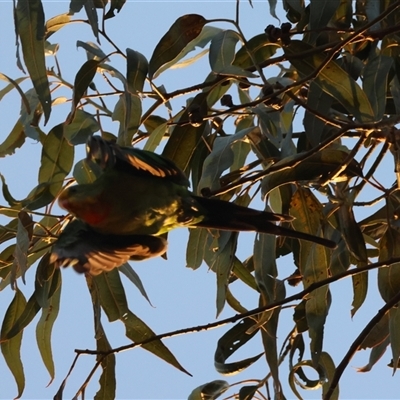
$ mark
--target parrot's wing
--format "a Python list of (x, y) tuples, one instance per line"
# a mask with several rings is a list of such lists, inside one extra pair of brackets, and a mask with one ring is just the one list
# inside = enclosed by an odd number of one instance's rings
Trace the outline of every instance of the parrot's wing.
[(188, 186), (189, 182), (185, 174), (170, 160), (162, 156), (152, 152), (128, 147), (122, 147), (114, 143), (105, 140), (98, 136), (92, 136), (88, 138), (86, 146), (87, 160), (92, 161), (99, 165), (102, 169), (113, 168), (121, 169), (127, 172), (146, 174), (157, 177), (168, 179), (180, 185)]
[(82, 273), (84, 272), (93, 275), (97, 275), (105, 271), (110, 271), (126, 262), (130, 259), (135, 260), (142, 260), (158, 256), (165, 253), (167, 246), (167, 242), (163, 238), (147, 235), (105, 235), (95, 232), (85, 224), (77, 219), (68, 224), (53, 246), (50, 262), (55, 262), (57, 267), (73, 266), (76, 271)]

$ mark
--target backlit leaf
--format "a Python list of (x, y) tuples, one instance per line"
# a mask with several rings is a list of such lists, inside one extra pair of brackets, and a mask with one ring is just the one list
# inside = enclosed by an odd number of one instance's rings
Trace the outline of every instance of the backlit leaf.
[(42, 314), (36, 327), (36, 338), (39, 350), (44, 364), (51, 378), (50, 384), (54, 378), (55, 374), (54, 362), (52, 353), (51, 338), (52, 330), (59, 311), (61, 290), (61, 274), (59, 269), (56, 269), (52, 278), (52, 282), (50, 282), (50, 286), (56, 286), (57, 288), (49, 299), (47, 306), (42, 309)]
[(0, 338), (3, 340), (8, 340), (13, 338), (17, 335), (21, 333), (25, 327), (29, 325), (40, 309), (40, 307), (36, 300), (35, 294), (33, 294), (25, 305), (22, 311), (9, 327), (9, 329), (5, 330), (4, 335)]
[(156, 73), (163, 65), (172, 60), (194, 39), (201, 33), (203, 27), (207, 21), (205, 18), (197, 14), (187, 14), (177, 19), (167, 32), (161, 39), (157, 45), (153, 53), (149, 63), (149, 78), (153, 79)]
[(94, 78), (99, 64), (98, 60), (91, 59), (85, 62), (81, 67), (77, 73), (75, 77), (74, 83), (74, 87), (71, 112), (68, 117), (66, 122), (70, 123), (73, 121), (77, 106), (83, 96)]
[(50, 184), (49, 191), (55, 197), (57, 196), (60, 190), (63, 185), (64, 179), (70, 172), (73, 164), (74, 154), (74, 147), (70, 145), (63, 135), (63, 124), (59, 124), (53, 128), (48, 134), (42, 149), (41, 160), (41, 164), (39, 170), (39, 184)]
[(256, 75), (237, 66), (232, 64), (235, 57), (235, 49), (240, 37), (235, 31), (229, 30), (219, 32), (214, 38), (213, 38), (210, 45), (209, 60), (211, 68), (213, 72), (222, 75), (231, 75), (241, 77), (256, 77)]
[(214, 380), (216, 381), (209, 382), (198, 387), (194, 389), (188, 397), (188, 400), (212, 400), (216, 399), (227, 390), (230, 386), (228, 382), (221, 380)]
[[(22, 330), (12, 338), (6, 341), (2, 341), (0, 345), (3, 356), (7, 364), (15, 379), (18, 389), (18, 393), (17, 398), (21, 397), (25, 386), (25, 379), (20, 350), (22, 339)], [(17, 288), (15, 295), (6, 312), (4, 318), (1, 329), (1, 337), (2, 339), (7, 337), (9, 332), (23, 313), (26, 306), (26, 301), (21, 291)]]
[(217, 371), (222, 374), (230, 374), (239, 372), (251, 365), (261, 357), (263, 353), (240, 361), (230, 363), (226, 363), (226, 360), (241, 347), (254, 337), (258, 330), (254, 330), (251, 334), (246, 333), (256, 323), (252, 318), (247, 318), (242, 320), (229, 330), (219, 339), (214, 357), (214, 364)]
[(51, 99), (45, 61), (44, 47), (45, 21), (44, 13), (41, 0), (18, 0), (16, 11), (16, 29), (20, 38), (24, 60), (44, 112), (46, 124), (50, 116), (51, 108)]
[(376, 120), (381, 120), (384, 114), (387, 100), (387, 88), (388, 76), (393, 64), (393, 58), (380, 55), (368, 61), (364, 68), (363, 75), (363, 89), (368, 97), (374, 112)]
[(148, 62), (144, 55), (138, 52), (128, 48), (126, 49), (127, 63), (127, 73), (126, 78), (129, 89), (131, 93), (142, 92), (145, 81), (148, 71)]
[[(115, 398), (116, 388), (116, 359), (115, 354), (111, 354), (104, 358), (100, 354), (96, 356), (98, 362), (101, 358), (102, 373), (99, 380), (100, 387), (98, 391), (94, 397), (94, 400), (106, 400)], [(96, 330), (97, 331), (96, 340), (96, 347), (97, 351), (107, 351), (111, 350), (111, 346), (107, 338), (104, 330), (100, 322)]]
[(253, 62), (249, 54), (249, 50), (251, 52), (255, 61), (259, 63), (263, 62), (273, 56), (280, 47), (275, 43), (271, 43), (268, 38), (265, 34), (259, 34), (248, 40), (246, 46), (242, 46), (238, 51), (235, 56), (232, 65), (240, 67), (244, 69), (254, 67)]
[[(334, 61), (330, 61), (326, 65), (314, 80), (322, 89), (333, 97), (346, 108), (348, 112), (354, 115), (358, 122), (369, 122), (374, 120), (374, 113), (367, 96), (354, 79), (346, 72)], [(325, 60), (325, 56), (320, 53), (314, 53), (314, 55), (301, 58), (290, 57), (310, 50), (314, 48), (302, 41), (293, 40), (290, 45), (284, 48), (285, 53), (291, 63), (298, 71), (302, 78), (306, 77), (313, 73), (321, 64)]]
[(91, 114), (81, 109), (77, 109), (75, 113), (72, 121), (68, 124), (63, 124), (63, 131), (65, 139), (72, 145), (82, 144), (86, 143), (87, 138), (100, 129), (99, 123), (95, 117)]
[[(101, 274), (93, 278), (98, 290), (100, 303), (110, 322), (117, 320), (121, 320), (124, 324), (126, 329), (126, 336), (134, 342), (142, 341), (151, 337), (155, 336), (155, 333), (140, 319), (128, 309), (127, 301), (118, 270), (114, 269), (113, 271)], [(156, 340), (141, 346), (185, 373), (188, 373), (179, 363), (174, 356), (160, 340)]]

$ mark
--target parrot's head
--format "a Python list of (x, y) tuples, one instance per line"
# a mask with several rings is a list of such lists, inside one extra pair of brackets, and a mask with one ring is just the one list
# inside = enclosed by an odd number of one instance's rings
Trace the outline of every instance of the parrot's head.
[(100, 197), (96, 192), (95, 185), (91, 184), (83, 184), (68, 187), (61, 192), (58, 199), (59, 206), (78, 218), (93, 226), (97, 225), (102, 222), (104, 218), (108, 215), (109, 209), (106, 203), (101, 201)]

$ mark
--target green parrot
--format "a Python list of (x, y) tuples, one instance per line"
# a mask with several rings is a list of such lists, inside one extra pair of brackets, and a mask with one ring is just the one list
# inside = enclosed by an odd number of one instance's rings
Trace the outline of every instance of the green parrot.
[(59, 205), (80, 220), (88, 224), (93, 231), (105, 235), (160, 235), (178, 227), (218, 229), (232, 231), (253, 231), (305, 240), (335, 249), (336, 244), (331, 240), (286, 228), (275, 224), (276, 222), (291, 221), (293, 217), (243, 207), (230, 202), (197, 196), (188, 189), (189, 183), (184, 173), (171, 161), (152, 152), (121, 146), (104, 140), (98, 136), (91, 136), (87, 143), (87, 161), (97, 163), (103, 171), (93, 183), (70, 186), (63, 190), (58, 199)]
[(83, 221), (74, 218), (63, 230), (53, 246), (50, 258), (50, 262), (55, 262), (57, 267), (67, 266), (72, 265), (75, 270), (80, 273), (84, 272), (94, 276), (106, 271), (110, 271), (115, 268), (130, 260), (138, 261), (158, 256), (164, 254), (167, 248), (167, 244), (166, 240), (160, 237), (147, 235), (105, 235), (95, 231)]

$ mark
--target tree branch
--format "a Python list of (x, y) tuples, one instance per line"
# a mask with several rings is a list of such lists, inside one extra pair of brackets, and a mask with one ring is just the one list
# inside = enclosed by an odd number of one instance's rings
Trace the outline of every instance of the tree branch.
[(330, 284), (346, 277), (353, 276), (377, 268), (390, 266), (391, 264), (400, 262), (400, 257), (396, 257), (388, 260), (367, 265), (363, 267), (348, 270), (336, 275), (312, 284), (307, 288), (296, 294), (288, 297), (282, 300), (271, 303), (271, 304), (256, 308), (240, 314), (211, 323), (172, 331), (150, 337), (142, 341), (122, 346), (106, 351), (89, 350), (75, 349), (76, 354), (106, 355), (117, 353), (150, 343), (154, 341), (189, 333), (198, 332), (215, 328), (220, 327), (229, 323), (233, 323), (245, 318), (254, 316), (266, 311), (269, 311), (294, 301), (304, 299), (308, 294), (321, 287)]
[(383, 306), (364, 328), (359, 335), (355, 340), (350, 347), (348, 351), (336, 369), (328, 390), (324, 396), (324, 400), (329, 400), (338, 384), (342, 374), (353, 356), (358, 351), (360, 346), (364, 340), (374, 327), (383, 318), (386, 313), (400, 301), (400, 292), (398, 292), (390, 301)]

